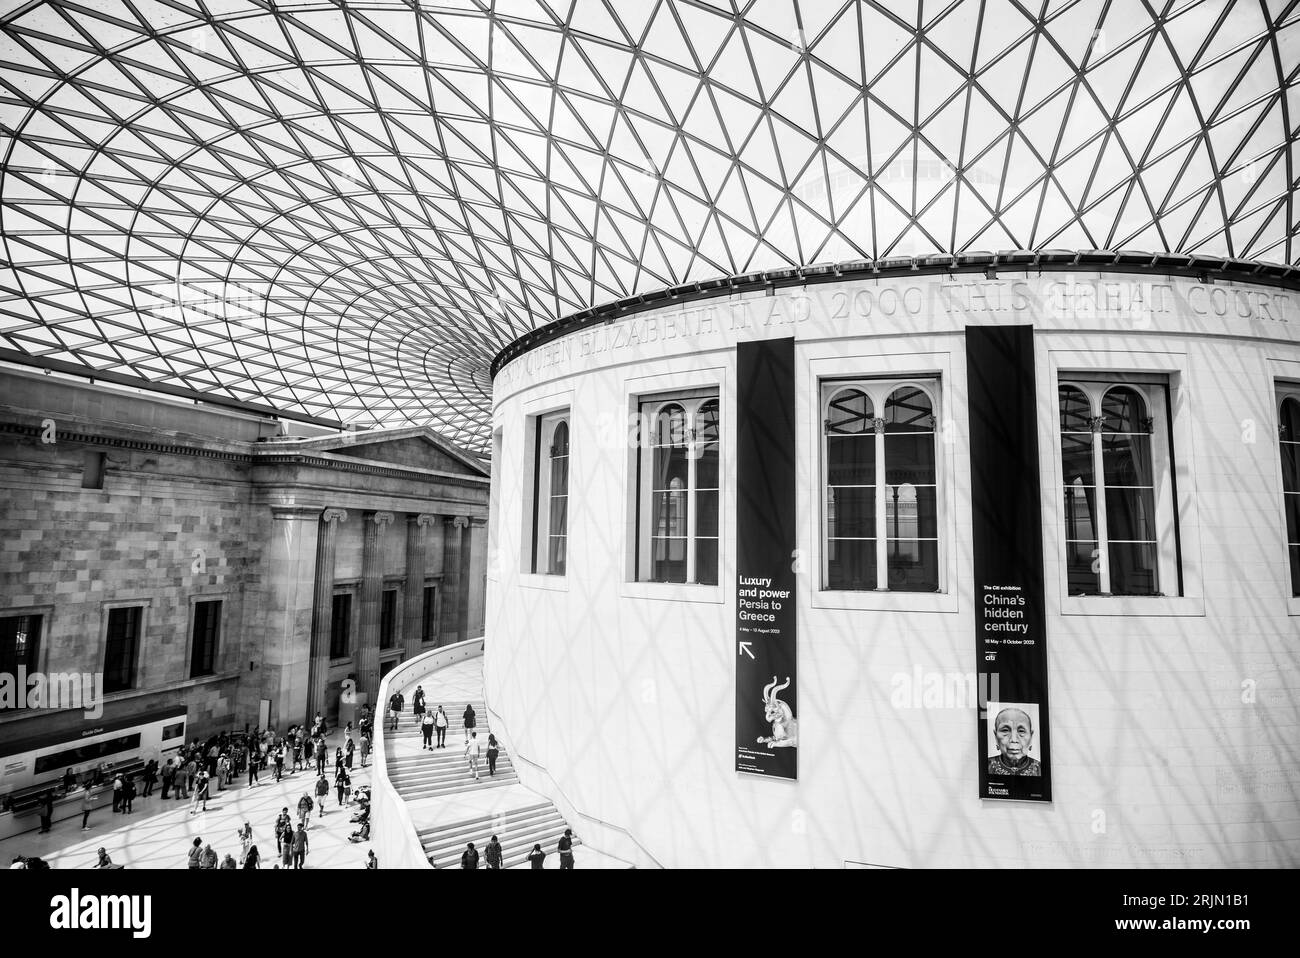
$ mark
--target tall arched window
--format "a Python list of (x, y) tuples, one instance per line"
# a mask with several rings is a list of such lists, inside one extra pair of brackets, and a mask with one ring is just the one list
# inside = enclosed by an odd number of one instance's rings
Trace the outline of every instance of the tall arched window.
[(1065, 382), (1058, 387), (1067, 579), (1071, 595), (1162, 595), (1164, 587), (1177, 589), (1176, 547), (1167, 440), (1156, 433), (1153, 397), (1164, 400), (1163, 383)]
[(550, 447), (550, 471), (548, 541), (548, 572), (557, 575), (565, 575), (567, 534), (569, 430), (567, 421), (560, 421), (555, 428)]
[(536, 417), (534, 483), (531, 506), (533, 518), (533, 534), (531, 572), (552, 575), (564, 575), (567, 567), (567, 533), (570, 438), (569, 410), (565, 409)]
[(639, 405), (642, 440), (639, 445), (636, 580), (717, 585), (719, 554), (719, 479), (720, 442), (719, 407), (716, 390), (654, 398), (643, 397)]
[(1279, 442), (1282, 464), (1285, 524), (1288, 549), (1291, 596), (1300, 596), (1300, 386), (1290, 385), (1280, 388), (1279, 423)]
[(867, 380), (823, 385), (824, 460), (823, 551), (823, 586), (826, 590), (931, 592), (939, 590), (938, 486), (936, 452), (936, 380), (911, 383)]

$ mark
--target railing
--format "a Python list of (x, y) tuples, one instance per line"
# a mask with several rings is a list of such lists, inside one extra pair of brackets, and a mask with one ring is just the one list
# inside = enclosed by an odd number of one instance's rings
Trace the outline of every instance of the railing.
[(399, 688), (453, 663), (482, 655), (485, 641), (480, 637), (429, 651), (401, 663), (381, 680), (374, 708), (374, 760), (371, 783), (371, 837), (372, 847), (381, 868), (432, 868), (423, 854), (423, 847), (404, 799), (399, 796), (388, 777), (385, 745), (387, 706), (393, 688)]
[[(632, 855), (620, 854), (614, 856), (633, 861), (639, 867), (647, 865), (659, 868), (664, 867), (646, 847), (625, 827), (606, 822), (582, 811), (572, 802), (549, 770), (521, 753), (510, 738), (505, 723), (486, 700), (487, 693), (485, 688), (485, 708), (492, 722), (495, 733), (506, 747), (521, 783), (548, 798), (558, 806), (565, 819), (573, 824), (584, 845), (609, 854), (614, 854), (617, 849), (610, 841), (590, 841), (583, 829), (578, 826), (578, 818), (590, 823), (607, 833), (612, 832), (622, 836), (638, 854)], [(520, 762), (528, 766), (549, 783), (549, 787), (536, 787), (523, 772)]]

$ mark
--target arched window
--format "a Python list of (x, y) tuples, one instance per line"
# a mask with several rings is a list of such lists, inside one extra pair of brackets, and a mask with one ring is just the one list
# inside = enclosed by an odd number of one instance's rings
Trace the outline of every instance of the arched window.
[(547, 531), (548, 541), (548, 573), (558, 575), (564, 575), (566, 566), (568, 478), (569, 434), (568, 422), (561, 420), (555, 427), (550, 448), (549, 518)]
[[(1170, 544), (1161, 538), (1174, 539), (1172, 521), (1163, 521), (1157, 508), (1161, 493), (1157, 467), (1168, 469), (1156, 460), (1152, 410), (1147, 393), (1164, 394), (1161, 384), (1148, 384), (1143, 387), (1121, 383), (1084, 381), (1061, 384), (1058, 389), (1068, 591), (1075, 595), (1162, 595), (1162, 548)], [(1166, 490), (1166, 511), (1172, 513), (1173, 504)]]
[(719, 477), (720, 443), (719, 404), (716, 390), (666, 397), (642, 398), (640, 405), (643, 440), (639, 445), (638, 480), (638, 537), (635, 577), (640, 581), (717, 584), (719, 555)]
[(535, 478), (531, 506), (533, 518), (533, 535), (531, 572), (552, 575), (565, 575), (567, 566), (567, 534), (570, 437), (569, 410), (565, 409), (536, 417), (535, 450)]
[(937, 382), (907, 383), (868, 380), (851, 383), (828, 383), (823, 385), (824, 458), (823, 555), (823, 587), (828, 590), (933, 592), (939, 590), (938, 489), (935, 439)]
[(1291, 596), (1300, 596), (1300, 386), (1292, 385), (1282, 389), (1279, 411), (1279, 441), (1282, 465), (1285, 522), (1289, 561)]

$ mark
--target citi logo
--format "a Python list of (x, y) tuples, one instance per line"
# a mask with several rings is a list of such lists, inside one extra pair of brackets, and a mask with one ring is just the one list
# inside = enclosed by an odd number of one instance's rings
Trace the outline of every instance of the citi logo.
[(128, 929), (138, 939), (151, 937), (151, 895), (81, 895), (78, 888), (73, 887), (69, 895), (54, 896), (51, 900), (50, 927), (56, 930)]

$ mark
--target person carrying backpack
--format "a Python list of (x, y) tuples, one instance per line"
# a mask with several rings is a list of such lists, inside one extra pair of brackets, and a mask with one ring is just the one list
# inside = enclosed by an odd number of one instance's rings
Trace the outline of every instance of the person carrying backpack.
[(474, 845), (471, 841), (462, 855), (461, 864), (462, 869), (472, 870), (478, 868), (479, 854), (475, 849)]
[[(305, 825), (309, 818), (314, 805), (313, 801), (310, 795), (304, 793), (300, 798), (297, 804), (297, 808), (300, 826)], [(290, 835), (287, 840), (292, 840)]]
[(436, 748), (445, 748), (445, 739), (449, 721), (442, 705), (438, 705), (434, 720), (435, 728), (437, 735), (437, 741)]

